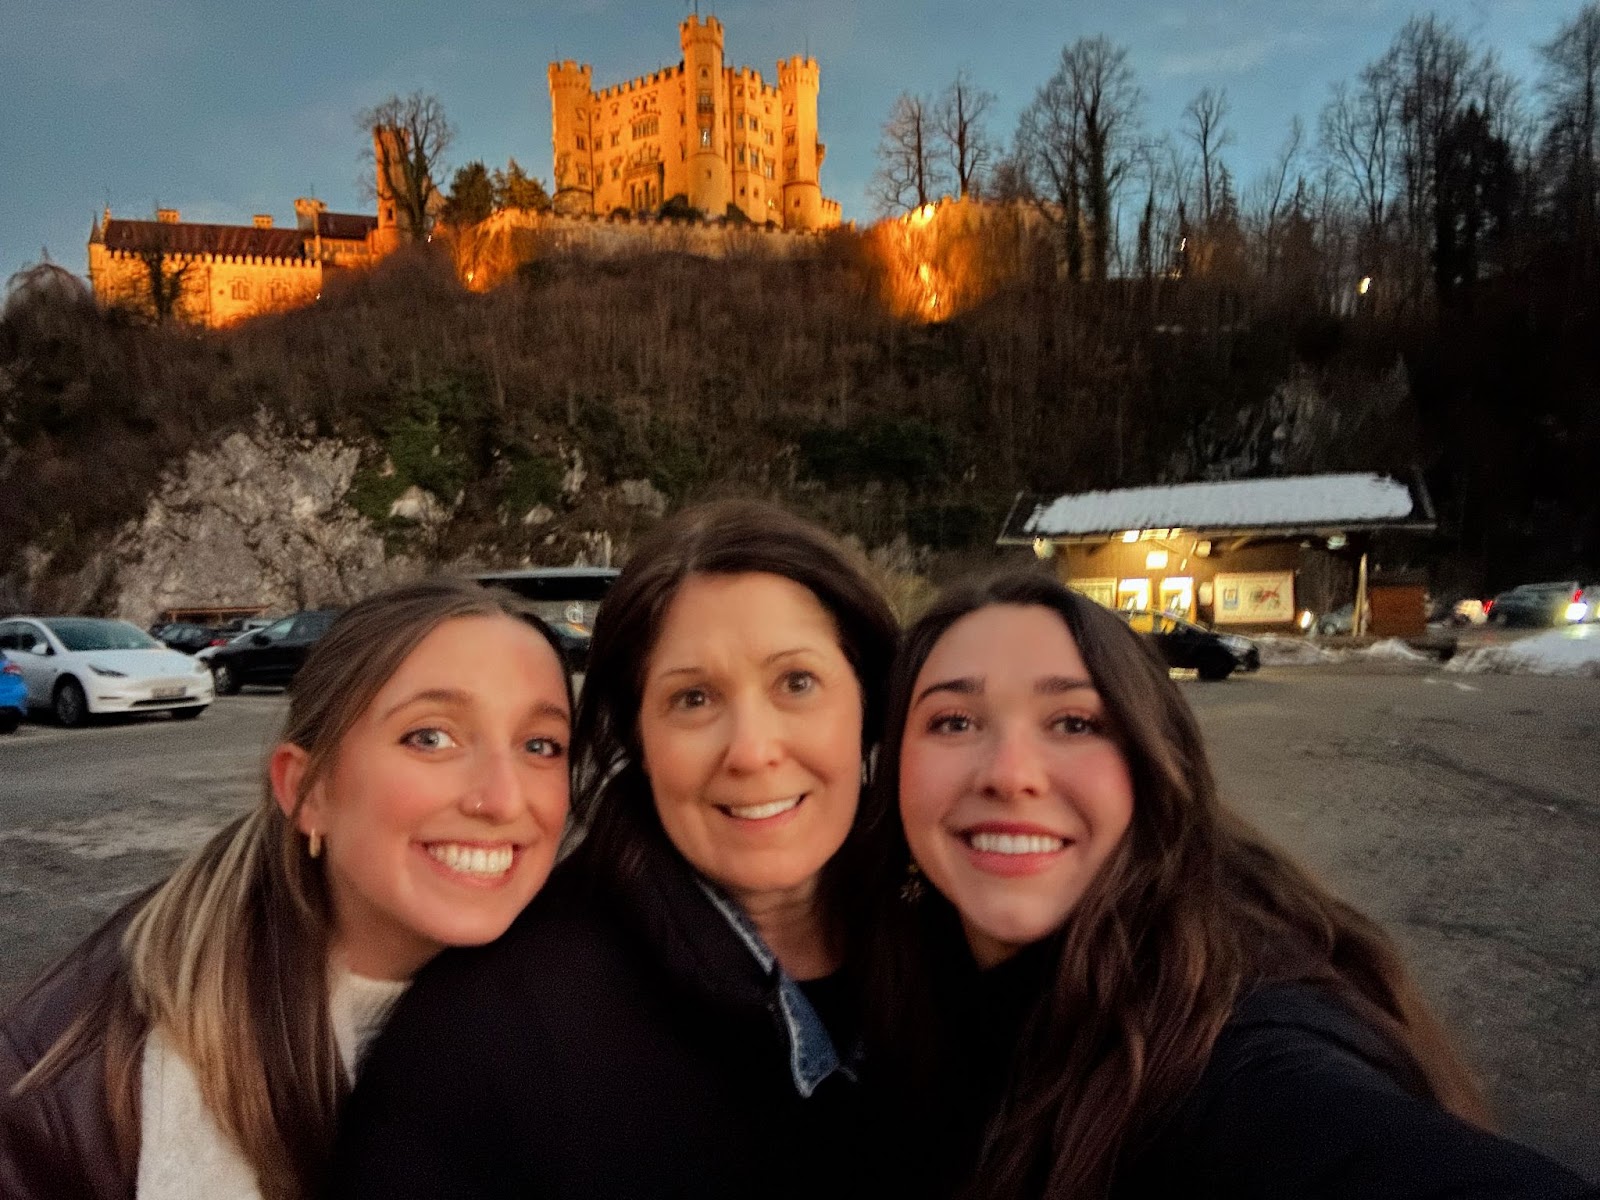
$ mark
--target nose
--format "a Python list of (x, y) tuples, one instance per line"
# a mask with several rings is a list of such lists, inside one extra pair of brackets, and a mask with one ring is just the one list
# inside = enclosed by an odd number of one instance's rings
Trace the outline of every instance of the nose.
[(775, 765), (783, 758), (783, 747), (781, 717), (769, 703), (760, 698), (745, 698), (730, 706), (728, 738), (724, 759), (725, 769), (736, 774), (753, 774)]
[(525, 806), (522, 783), (517, 770), (515, 756), (508, 750), (485, 746), (472, 760), (469, 777), (460, 802), (461, 809), (468, 815), (500, 823), (513, 819)]
[(979, 771), (978, 787), (985, 795), (1005, 800), (1040, 796), (1047, 788), (1044, 761), (1033, 730), (1019, 722), (1006, 724), (996, 728), (988, 749), (989, 753)]

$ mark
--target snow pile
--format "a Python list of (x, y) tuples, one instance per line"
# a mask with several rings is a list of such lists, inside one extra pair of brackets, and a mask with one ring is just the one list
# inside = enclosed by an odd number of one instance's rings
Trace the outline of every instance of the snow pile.
[(1453, 673), (1478, 673), (1555, 675), (1600, 678), (1600, 625), (1590, 625), (1552, 630), (1507, 644), (1488, 646), (1458, 655), (1445, 665), (1443, 670)]
[(1022, 526), (1024, 534), (1054, 536), (1165, 528), (1199, 528), (1294, 527), (1402, 521), (1412, 515), (1415, 503), (1407, 484), (1380, 475), (1353, 473), (1198, 483), (1069, 494), (1039, 505)]
[(1339, 652), (1327, 649), (1304, 637), (1267, 634), (1256, 634), (1251, 639), (1258, 647), (1263, 666), (1294, 666), (1338, 662), (1343, 660)]
[(1358, 649), (1353, 649), (1347, 652), (1347, 657), (1367, 661), (1409, 663), (1433, 661), (1435, 657), (1415, 649), (1399, 638), (1387, 638)]

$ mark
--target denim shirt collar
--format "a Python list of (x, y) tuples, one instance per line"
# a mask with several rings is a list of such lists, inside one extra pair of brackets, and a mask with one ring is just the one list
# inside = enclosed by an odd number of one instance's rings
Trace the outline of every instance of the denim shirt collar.
[(697, 881), (714, 906), (767, 974), (777, 981), (777, 1008), (789, 1042), (791, 1075), (797, 1092), (803, 1098), (809, 1098), (824, 1081), (836, 1072), (853, 1083), (857, 1078), (855, 1070), (860, 1054), (859, 1045), (852, 1052), (848, 1063), (842, 1059), (825, 1025), (800, 986), (782, 968), (746, 913), (712, 884), (697, 875)]

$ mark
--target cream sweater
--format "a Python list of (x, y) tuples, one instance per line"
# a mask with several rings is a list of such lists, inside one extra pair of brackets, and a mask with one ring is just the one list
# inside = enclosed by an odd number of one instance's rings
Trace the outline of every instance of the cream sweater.
[[(147, 1040), (141, 1071), (141, 1145), (137, 1178), (136, 1200), (260, 1200), (254, 1172), (220, 1129), (202, 1100), (197, 1079), (188, 1062), (175, 1052), (160, 1029), (152, 1029)], [(351, 1077), (365, 1049), (407, 987), (407, 981), (372, 980), (337, 969), (330, 985), (330, 1014), (341, 1061)]]

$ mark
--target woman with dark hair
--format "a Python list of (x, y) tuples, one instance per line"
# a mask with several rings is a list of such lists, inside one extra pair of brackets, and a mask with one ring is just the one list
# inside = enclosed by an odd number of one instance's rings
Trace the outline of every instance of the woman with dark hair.
[(29, 992), (0, 1020), (0, 1195), (7, 1200), (180, 1200), (223, 1197), (298, 1200), (318, 1187), (333, 1141), (335, 1115), (363, 1049), (412, 974), (445, 945), (482, 944), (500, 935), (544, 882), (555, 859), (568, 809), (572, 691), (555, 637), (518, 597), (459, 579), (432, 579), (391, 589), (350, 607), (311, 651), (294, 684), (283, 731), (268, 757), (258, 803), (218, 833), (166, 881), (128, 905)]
[(832, 539), (809, 523), (762, 503), (723, 502), (686, 510), (665, 522), (636, 549), (599, 608), (575, 731), (575, 812), (586, 836), (540, 898), (494, 947), (442, 956), (417, 982), (376, 1047), (344, 1119), (331, 1196), (730, 1197), (808, 1195), (853, 1188), (885, 1145), (859, 1081), (860, 969), (866, 850), (893, 821), (860, 801), (897, 628), (886, 602)]
[[(1117, 616), (1044, 576), (1018, 573), (951, 590), (909, 632), (891, 681), (880, 787), (898, 797), (908, 853), (932, 889), (907, 906), (919, 935), (881, 994), (896, 1005), (883, 1021), (902, 1065), (937, 1064), (907, 1095), (924, 1099), (920, 1192), (993, 1198), (1171, 1196), (1210, 1197), (1564, 1197), (1585, 1185), (1540, 1156), (1484, 1132), (1481, 1098), (1381, 928), (1326, 891), (1220, 804), (1196, 722), (1163, 664)], [(936, 1004), (919, 1024), (904, 1002), (920, 994)]]

